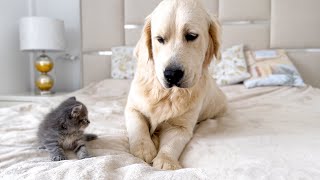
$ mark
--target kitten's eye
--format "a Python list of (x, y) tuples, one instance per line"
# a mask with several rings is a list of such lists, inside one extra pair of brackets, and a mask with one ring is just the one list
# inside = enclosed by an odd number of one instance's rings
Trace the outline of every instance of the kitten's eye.
[(189, 41), (193, 41), (197, 39), (198, 38), (198, 34), (193, 33), (189, 33), (185, 35), (185, 39), (189, 42)]
[(165, 39), (163, 37), (159, 36), (157, 36), (156, 39), (157, 39), (159, 43), (164, 44), (165, 43)]
[(80, 122), (88, 122), (88, 119), (86, 117), (85, 119), (81, 119)]

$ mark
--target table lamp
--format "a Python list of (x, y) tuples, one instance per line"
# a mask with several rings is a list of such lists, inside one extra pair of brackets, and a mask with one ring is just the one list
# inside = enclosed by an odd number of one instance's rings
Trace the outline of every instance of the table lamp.
[(20, 48), (22, 51), (37, 52), (41, 52), (41, 55), (36, 59), (35, 64), (35, 68), (41, 73), (36, 79), (35, 83), (40, 92), (41, 95), (51, 94), (52, 92), (51, 90), (54, 84), (54, 79), (47, 72), (51, 71), (54, 65), (53, 61), (48, 55), (44, 54), (49, 51), (50, 52), (63, 51), (66, 47), (64, 26), (64, 22), (60, 20), (46, 17), (38, 17), (33, 16), (29, 17), (25, 17), (20, 20)]

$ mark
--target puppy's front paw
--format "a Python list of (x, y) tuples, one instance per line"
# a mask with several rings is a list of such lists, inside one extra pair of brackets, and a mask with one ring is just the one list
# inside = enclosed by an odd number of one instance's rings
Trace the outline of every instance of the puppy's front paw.
[(68, 160), (67, 159), (67, 157), (66, 156), (61, 154), (62, 155), (57, 155), (51, 156), (51, 160), (54, 161)]
[(157, 157), (154, 158), (153, 163), (153, 167), (158, 168), (156, 169), (171, 170), (181, 169), (182, 167), (178, 161), (171, 158), (163, 154), (158, 154)]
[(144, 139), (144, 140), (130, 144), (130, 152), (135, 156), (142, 159), (143, 160), (148, 163), (152, 163), (151, 162), (157, 154), (157, 152), (156, 148), (154, 144), (151, 140), (152, 139), (148, 140)]

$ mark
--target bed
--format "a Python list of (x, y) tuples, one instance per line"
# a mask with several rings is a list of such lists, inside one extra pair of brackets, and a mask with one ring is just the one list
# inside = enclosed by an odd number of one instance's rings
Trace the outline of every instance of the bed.
[[(281, 48), (286, 50), (308, 85), (300, 88), (283, 86), (263, 87), (248, 89), (241, 84), (221, 87), (228, 99), (229, 109), (226, 115), (217, 119), (210, 119), (197, 124), (193, 137), (184, 150), (179, 160), (184, 168), (179, 170), (171, 171), (157, 170), (129, 153), (129, 147), (123, 113), (131, 80), (110, 79), (111, 75), (110, 56), (112, 47), (126, 45), (133, 46), (139, 37), (144, 18), (161, 0), (93, 0), (81, 0), (82, 48), (82, 70), (84, 89), (60, 97), (47, 99), (40, 103), (26, 104), (0, 109), (0, 179), (194, 179), (320, 179), (320, 88), (319, 74), (320, 60), (320, 38), (315, 38), (320, 29), (320, 13), (315, 7), (320, 7), (319, 1), (315, 0), (302, 1), (298, 0), (262, 0), (258, 3), (254, 0), (244, 0), (234, 5), (235, 1), (227, 0), (204, 0), (210, 13), (219, 16), (223, 29), (223, 48), (242, 43), (249, 49), (266, 49)], [(51, 163), (47, 152), (38, 148), (36, 136), (37, 127), (45, 115), (60, 102), (69, 96), (75, 96), (88, 106), (91, 123), (86, 131), (97, 134), (99, 138), (88, 143), (88, 149), (94, 157), (78, 161), (73, 153), (67, 153), (70, 160)], [(302, 29), (292, 28), (294, 24), (295, 14), (302, 14)], [(293, 9), (286, 12), (288, 2)]]
[[(130, 154), (123, 113), (130, 82), (126, 80), (105, 80), (100, 82), (91, 84), (85, 88), (67, 96), (48, 100), (37, 104), (29, 104), (0, 109), (0, 179), (318, 179), (320, 175), (320, 135), (319, 131), (320, 123), (320, 90), (309, 86), (302, 88), (278, 87), (270, 87), (256, 88), (248, 90), (241, 85), (228, 86), (222, 88), (228, 97), (230, 109), (224, 117), (214, 120), (207, 120), (197, 125), (194, 136), (179, 159), (185, 169), (173, 171), (163, 171), (155, 169), (146, 163)], [(51, 162), (47, 152), (38, 148), (36, 136), (37, 127), (45, 114), (65, 98), (74, 95), (88, 106), (91, 123), (86, 131), (98, 134), (98, 139), (88, 143), (88, 149), (95, 157), (78, 161), (73, 153), (68, 153), (70, 160), (57, 162)]]

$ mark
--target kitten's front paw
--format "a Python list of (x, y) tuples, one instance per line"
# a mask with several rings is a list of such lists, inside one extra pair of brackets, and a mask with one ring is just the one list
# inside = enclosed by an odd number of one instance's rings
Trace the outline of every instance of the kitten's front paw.
[(93, 156), (86, 154), (78, 157), (80, 158), (78, 159), (84, 159), (93, 157)]
[(64, 155), (55, 155), (57, 156), (52, 156), (51, 159), (52, 161), (56, 161), (67, 160), (67, 157)]
[(153, 160), (153, 167), (158, 168), (156, 169), (171, 170), (181, 169), (182, 167), (178, 161), (171, 158), (163, 154), (158, 154)]
[(98, 136), (94, 134), (84, 134), (84, 140), (86, 141), (90, 141), (94, 140), (98, 138)]
[(152, 139), (148, 140), (143, 139), (141, 141), (130, 144), (130, 152), (135, 156), (143, 160), (148, 163), (152, 163), (151, 162), (157, 154), (157, 150), (154, 144), (151, 140)]

